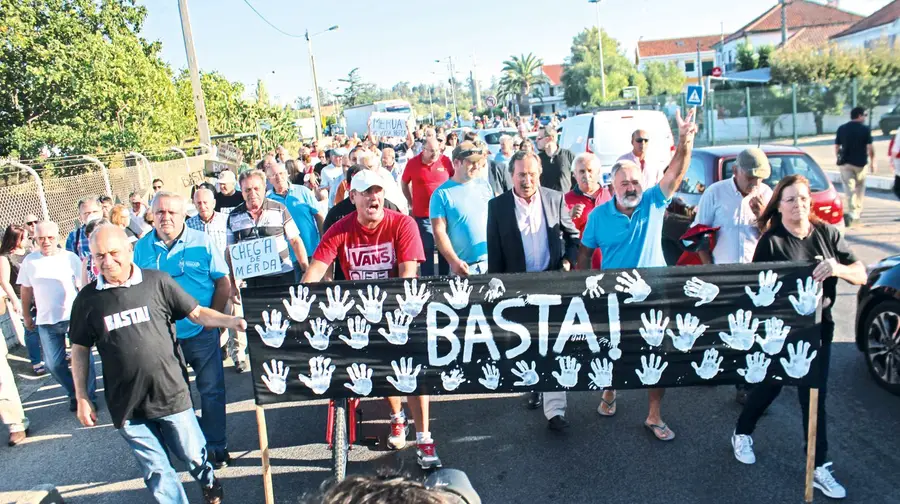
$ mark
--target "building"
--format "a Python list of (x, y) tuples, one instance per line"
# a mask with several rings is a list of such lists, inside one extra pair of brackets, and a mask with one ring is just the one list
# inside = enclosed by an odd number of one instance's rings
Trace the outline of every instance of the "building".
[[(794, 43), (799, 43), (806, 39), (815, 40), (823, 37), (826, 42), (829, 36), (861, 21), (864, 17), (839, 9), (835, 0), (823, 5), (809, 0), (789, 0), (785, 4), (786, 14), (787, 36), (789, 40), (795, 36), (801, 37)], [(765, 45), (778, 47), (782, 41), (781, 3), (777, 3), (768, 10), (744, 26), (714, 45), (716, 53), (716, 62), (727, 72), (735, 71), (738, 47), (741, 43), (748, 43), (755, 48)]]
[[(715, 53), (714, 45), (722, 40), (722, 35), (710, 35), (706, 36), (677, 38), (660, 40), (639, 40), (637, 46), (637, 55), (638, 69), (643, 70), (649, 62), (675, 63), (684, 72), (688, 83), (696, 83), (698, 79), (698, 67), (704, 77), (710, 74), (715, 65)], [(699, 61), (698, 58), (698, 43), (699, 45)]]
[(543, 65), (541, 69), (542, 73), (547, 78), (547, 82), (541, 86), (541, 97), (530, 97), (529, 100), (533, 113), (540, 115), (550, 115), (558, 113), (564, 116), (569, 116), (569, 109), (565, 102), (564, 93), (565, 89), (562, 82), (563, 67), (561, 64)]
[(868, 17), (833, 35), (831, 41), (847, 48), (869, 48), (872, 44), (882, 40), (893, 48), (900, 48), (898, 40), (900, 36), (900, 0), (894, 0)]

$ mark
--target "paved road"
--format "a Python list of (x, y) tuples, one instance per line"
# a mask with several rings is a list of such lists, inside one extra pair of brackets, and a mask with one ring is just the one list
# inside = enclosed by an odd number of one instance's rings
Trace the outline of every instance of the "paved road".
[[(465, 470), (486, 503), (703, 503), (728, 504), (801, 502), (805, 461), (801, 446), (801, 420), (795, 392), (789, 388), (775, 402), (755, 435), (758, 463), (747, 467), (733, 460), (729, 440), (738, 411), (730, 386), (671, 390), (664, 401), (664, 416), (679, 437), (669, 445), (656, 441), (640, 426), (646, 412), (646, 392), (622, 391), (616, 418), (600, 418), (595, 411), (599, 397), (596, 393), (571, 394), (569, 416), (573, 426), (564, 436), (549, 432), (541, 412), (525, 410), (521, 396), (444, 397), (432, 407), (433, 429), (445, 465)], [(8, 502), (16, 492), (43, 483), (56, 484), (68, 502), (76, 504), (151, 503), (138, 474), (135, 461), (104, 410), (98, 428), (82, 429), (68, 410), (61, 389), (48, 380), (25, 401), (34, 432), (28, 443), (13, 449), (0, 446), (0, 502)], [(900, 400), (874, 385), (853, 342), (854, 289), (842, 285), (836, 309), (837, 329), (828, 402), (829, 439), (837, 476), (848, 487), (850, 503), (900, 503), (900, 488), (895, 469), (900, 466), (900, 438), (897, 434)], [(325, 406), (321, 404), (292, 404), (267, 410), (277, 503), (301, 502), (305, 493), (314, 492), (329, 475), (330, 455), (323, 442)], [(249, 377), (227, 371), (228, 432), (235, 465), (221, 472), (229, 502), (253, 503), (262, 501), (260, 457)], [(866, 264), (900, 251), (900, 204), (892, 195), (872, 193), (868, 196), (864, 225), (847, 231), (848, 239)], [(352, 450), (350, 472), (371, 472), (386, 466), (420, 476), (412, 449), (389, 453), (375, 446), (359, 445)], [(385, 428), (383, 402), (367, 401), (364, 434), (379, 433)], [(187, 488), (194, 503), (201, 499), (194, 484)]]

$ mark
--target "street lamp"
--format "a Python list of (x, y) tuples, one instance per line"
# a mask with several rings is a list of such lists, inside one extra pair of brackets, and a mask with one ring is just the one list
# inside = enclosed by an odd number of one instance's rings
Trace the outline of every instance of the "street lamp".
[[(448, 69), (450, 74), (450, 83), (455, 117), (457, 125), (459, 124), (459, 117), (457, 101), (456, 96), (456, 92), (455, 78), (453, 64), (452, 59), (452, 55), (447, 58), (448, 65)], [(437, 58), (434, 62), (439, 63), (443, 61)]]
[(305, 33), (305, 37), (308, 43), (308, 47), (314, 90), (313, 96), (314, 102), (314, 114), (315, 122), (316, 140), (320, 140), (321, 136), (321, 117), (319, 93), (318, 88), (315, 65), (311, 42), (312, 38), (321, 34), (339, 29), (337, 24), (321, 31), (310, 35), (308, 28)]
[(600, 17), (600, 0), (588, 0), (589, 3), (594, 3), (596, 7), (599, 51), (600, 68), (602, 92), (602, 98), (605, 103), (606, 97), (605, 72), (603, 58), (603, 50), (602, 35)]

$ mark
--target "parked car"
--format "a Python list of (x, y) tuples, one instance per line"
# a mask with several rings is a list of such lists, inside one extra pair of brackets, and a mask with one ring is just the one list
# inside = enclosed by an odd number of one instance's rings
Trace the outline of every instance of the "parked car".
[[(732, 176), (736, 158), (739, 153), (750, 146), (746, 145), (725, 146), (694, 148), (689, 169), (665, 214), (663, 246), (665, 256), (669, 264), (675, 264), (683, 249), (680, 243), (681, 236), (692, 224), (701, 195), (710, 184)], [(772, 169), (772, 175), (763, 182), (773, 188), (785, 176), (795, 174), (804, 175), (809, 181), (813, 199), (812, 206), (816, 215), (826, 222), (840, 227), (844, 227), (843, 214), (843, 204), (840, 195), (819, 165), (803, 149), (782, 145), (760, 145), (768, 158)]]
[(884, 135), (890, 135), (892, 131), (897, 130), (900, 126), (900, 103), (893, 110), (881, 116), (879, 122), (879, 126)]
[(514, 137), (518, 134), (516, 128), (508, 127), (504, 128), (492, 128), (476, 130), (480, 140), (484, 142), (487, 146), (492, 158), (498, 153), (500, 149), (499, 140), (501, 136), (505, 134)]
[(866, 283), (860, 287), (857, 296), (857, 310), (855, 327), (857, 348), (864, 353), (867, 366), (877, 384), (894, 394), (900, 395), (900, 254), (886, 258), (868, 268), (868, 278)]
[(583, 114), (567, 119), (561, 123), (562, 132), (559, 143), (561, 147), (568, 149), (576, 155), (585, 152), (593, 152), (601, 162), (601, 173), (604, 183), (609, 183), (608, 176), (613, 164), (623, 155), (632, 151), (631, 136), (634, 131), (640, 129), (646, 130), (651, 139), (647, 156), (648, 162), (656, 164), (660, 174), (668, 164), (674, 151), (674, 139), (668, 119), (662, 112), (638, 110), (617, 110)]

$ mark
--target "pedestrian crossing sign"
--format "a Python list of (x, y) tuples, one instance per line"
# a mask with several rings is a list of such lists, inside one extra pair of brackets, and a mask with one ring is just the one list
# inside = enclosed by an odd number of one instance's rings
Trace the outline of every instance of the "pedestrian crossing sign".
[(685, 101), (686, 105), (691, 106), (702, 106), (703, 104), (704, 91), (702, 85), (690, 85), (686, 87), (685, 96)]

